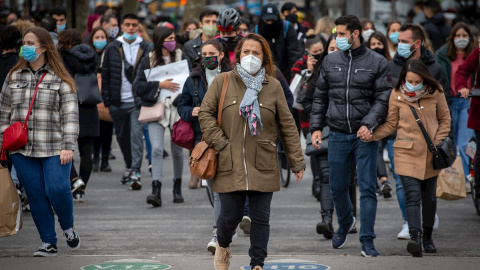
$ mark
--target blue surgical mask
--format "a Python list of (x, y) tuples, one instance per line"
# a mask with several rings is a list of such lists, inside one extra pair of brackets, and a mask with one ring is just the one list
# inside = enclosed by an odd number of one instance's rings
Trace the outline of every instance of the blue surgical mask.
[(125, 32), (124, 31), (123, 36), (126, 40), (132, 41), (136, 39), (138, 35), (139, 34), (135, 33), (131, 35)]
[(398, 37), (399, 39), (399, 32), (393, 32), (395, 33), (391, 33), (389, 36), (389, 38), (393, 43), (398, 44), (399, 42)]
[(413, 92), (417, 92), (423, 89), (423, 82), (415, 86), (414, 86), (407, 82), (405, 82), (405, 85), (408, 90), (408, 91)]
[(57, 24), (57, 33), (59, 33), (65, 29), (66, 27), (66, 23), (62, 24)]
[(352, 43), (348, 43), (348, 39), (354, 34), (352, 33), (353, 34), (348, 37), (336, 37), (336, 44), (338, 49), (344, 51), (349, 50), (352, 46), (355, 40), (354, 39)]
[(100, 50), (104, 49), (107, 44), (107, 40), (98, 40), (93, 42), (94, 47), (98, 50)]
[(37, 60), (41, 53), (37, 55), (35, 51), (37, 47), (32, 46), (24, 45), (22, 49), (22, 55), (21, 55), (25, 60), (29, 62), (33, 62)]
[(411, 51), (411, 47), (415, 42), (411, 44), (405, 43), (398, 43), (397, 53), (402, 57), (406, 59), (407, 59), (412, 55), (415, 50), (416, 49), (412, 50)]

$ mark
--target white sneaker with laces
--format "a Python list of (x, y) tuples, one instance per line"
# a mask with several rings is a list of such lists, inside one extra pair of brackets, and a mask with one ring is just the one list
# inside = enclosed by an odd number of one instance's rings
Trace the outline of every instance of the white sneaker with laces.
[(208, 242), (207, 246), (207, 250), (213, 254), (211, 255), (215, 255), (215, 253), (217, 242), (217, 238), (216, 231), (214, 231), (212, 239)]
[(437, 231), (439, 226), (439, 219), (437, 213), (435, 215), (435, 220), (433, 228), (433, 231)]
[(402, 230), (398, 233), (397, 238), (397, 239), (402, 240), (410, 240), (409, 229), (407, 221), (406, 220), (402, 226)]

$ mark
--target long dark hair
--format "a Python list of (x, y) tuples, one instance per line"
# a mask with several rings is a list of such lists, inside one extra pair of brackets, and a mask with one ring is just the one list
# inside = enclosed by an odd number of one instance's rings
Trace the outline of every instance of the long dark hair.
[(400, 91), (401, 86), (405, 83), (405, 80), (407, 72), (411, 72), (416, 74), (423, 78), (423, 84), (427, 87), (427, 91), (432, 94), (436, 91), (443, 92), (443, 89), (440, 83), (433, 77), (425, 64), (421, 60), (417, 59), (409, 59), (403, 67), (401, 72), (397, 83), (395, 87), (395, 91)]
[[(231, 63), (229, 57), (228, 49), (220, 40), (216, 39), (210, 39), (208, 40), (202, 44), (201, 48), (203, 49), (203, 47), (207, 45), (211, 45), (217, 49), (220, 53), (222, 52), (224, 53), (224, 57), (222, 59), (219, 64), (220, 64), (221, 72), (223, 72), (231, 70)], [(201, 69), (204, 74), (206, 68), (202, 65), (197, 66)]]
[[(110, 43), (110, 38), (106, 30), (102, 27), (97, 27), (93, 29), (92, 30), (89, 36), (88, 41), (88, 45), (94, 49), (96, 53), (96, 49), (93, 44), (93, 36), (99, 31), (103, 31), (106, 37), (107, 43), (107, 44)], [(103, 52), (105, 50), (106, 46), (105, 47), (102, 51)]]
[[(175, 30), (170, 28), (164, 27), (159, 27), (154, 30), (153, 37), (154, 49), (153, 47), (154, 55), (154, 59), (152, 67), (158, 66), (161, 65), (165, 65), (165, 62), (163, 58), (163, 43), (167, 37), (176, 32), (175, 31)], [(174, 51), (170, 53), (171, 60), (173, 63), (176, 57), (176, 51), (175, 49)], [(177, 43), (177, 47), (176, 49), (178, 48), (178, 44)]]
[(467, 47), (465, 49), (465, 54), (463, 58), (464, 59), (466, 59), (469, 55), (475, 48), (476, 47), (476, 43), (473, 35), (468, 25), (462, 22), (457, 22), (453, 27), (447, 40), (448, 45), (449, 49), (446, 55), (450, 60), (454, 61), (457, 57), (457, 51), (456, 47), (454, 43), (455, 36), (458, 30), (463, 29), (466, 31), (469, 37), (469, 43)]
[(384, 55), (383, 55), (387, 60), (388, 61), (392, 60), (390, 55), (389, 46), (387, 40), (387, 38), (381, 32), (377, 31), (373, 32), (375, 33), (372, 33), (367, 42), (367, 47), (370, 48), (370, 43), (373, 37), (374, 38), (378, 40), (383, 44), (384, 48)]
[(259, 42), (261, 45), (263, 53), (263, 61), (262, 66), (265, 67), (266, 74), (274, 78), (277, 78), (276, 73), (276, 66), (275, 68), (273, 57), (269, 46), (268, 43), (264, 37), (258, 34), (250, 33), (240, 40), (235, 50), (235, 55), (236, 63), (240, 63), (240, 57), (243, 45), (245, 41), (249, 40), (253, 40)]

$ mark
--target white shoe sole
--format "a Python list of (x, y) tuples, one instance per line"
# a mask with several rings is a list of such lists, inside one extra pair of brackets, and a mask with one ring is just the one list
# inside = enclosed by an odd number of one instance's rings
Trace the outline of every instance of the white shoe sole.
[(380, 257), (380, 255), (376, 256), (367, 255), (362, 249), (361, 254), (362, 256), (367, 258), (371, 258)]
[(58, 256), (58, 253), (53, 253), (41, 252), (38, 251), (34, 252), (34, 257), (54, 257)]
[(215, 255), (216, 247), (216, 243), (213, 244), (213, 245), (210, 243), (208, 243), (207, 248), (208, 251), (212, 253), (212, 255)]

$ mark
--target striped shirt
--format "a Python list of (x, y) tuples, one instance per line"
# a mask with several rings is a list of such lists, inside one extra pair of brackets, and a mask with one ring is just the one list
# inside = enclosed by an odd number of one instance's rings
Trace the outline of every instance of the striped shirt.
[(3, 140), (3, 132), (12, 124), (18, 121), (24, 123), (37, 83), (45, 71), (47, 73), (42, 82), (40, 83), (32, 111), (27, 124), (28, 128), (28, 137), (27, 144), (18, 150), (9, 154), (19, 153), (25, 156), (39, 158), (55, 156), (60, 155), (60, 150), (75, 150), (76, 143), (79, 131), (78, 110), (77, 95), (74, 91), (72, 94), (69, 85), (61, 80), (50, 66), (46, 65), (35, 73), (30, 68), (25, 68), (15, 71), (12, 75), (12, 81), (7, 76), (0, 95), (0, 147), (2, 146)]

